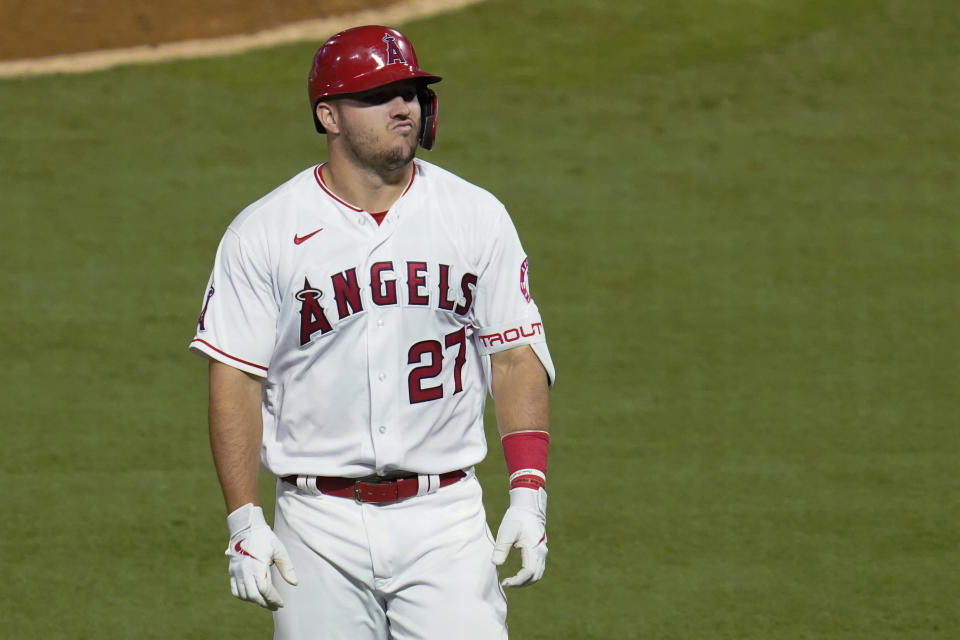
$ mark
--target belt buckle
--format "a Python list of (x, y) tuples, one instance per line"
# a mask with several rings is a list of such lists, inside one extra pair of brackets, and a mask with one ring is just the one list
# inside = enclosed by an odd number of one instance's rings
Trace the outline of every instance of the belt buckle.
[(384, 485), (392, 485), (397, 492), (398, 490), (398, 480), (390, 479), (391, 480), (376, 478), (372, 480), (357, 479), (354, 484), (354, 497), (358, 502), (363, 503), (383, 504), (397, 501), (399, 497), (397, 494), (390, 499), (385, 499), (377, 494), (364, 496), (361, 492), (361, 484), (365, 485), (369, 487), (377, 487)]
[(378, 503), (383, 502), (374, 497), (371, 499), (365, 499), (361, 492), (360, 484), (376, 486), (382, 484), (386, 484), (386, 482), (370, 481), (371, 480), (357, 479), (354, 484), (354, 498), (361, 503)]

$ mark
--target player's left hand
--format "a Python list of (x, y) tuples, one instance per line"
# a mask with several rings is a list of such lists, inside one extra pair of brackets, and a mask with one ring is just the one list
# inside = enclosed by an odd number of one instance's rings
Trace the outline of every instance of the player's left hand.
[(228, 515), (228, 525), (231, 535), (226, 554), (229, 558), (229, 567), (231, 591), (235, 597), (253, 602), (273, 611), (283, 606), (283, 602), (271, 579), (270, 565), (275, 564), (282, 577), (293, 586), (298, 582), (288, 554), (283, 544), (266, 522), (261, 508), (249, 503)]
[(545, 489), (516, 488), (510, 490), (510, 505), (505, 514), (498, 530), (493, 557), (494, 564), (500, 565), (504, 563), (511, 547), (519, 548), (521, 555), (521, 569), (515, 576), (505, 579), (500, 583), (504, 587), (520, 587), (535, 583), (541, 579), (545, 570), (545, 562), (548, 551), (545, 527), (547, 496)]

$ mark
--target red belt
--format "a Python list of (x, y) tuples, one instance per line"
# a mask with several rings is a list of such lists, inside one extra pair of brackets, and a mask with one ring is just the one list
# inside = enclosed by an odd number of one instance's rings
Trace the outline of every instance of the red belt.
[[(387, 479), (363, 479), (339, 477), (311, 477), (315, 482), (316, 489), (321, 493), (328, 495), (347, 498), (353, 498), (359, 502), (376, 503), (389, 503), (418, 495), (420, 491), (420, 481), (417, 475)], [(463, 470), (457, 470), (439, 475), (439, 486), (426, 488), (430, 493), (437, 488), (446, 486), (458, 481), (467, 475)], [(300, 476), (292, 475), (281, 478), (285, 482), (297, 486)]]

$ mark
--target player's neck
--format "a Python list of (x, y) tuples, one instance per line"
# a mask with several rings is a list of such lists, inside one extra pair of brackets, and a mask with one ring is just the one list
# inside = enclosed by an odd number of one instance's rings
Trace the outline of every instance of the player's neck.
[(399, 199), (409, 184), (414, 168), (412, 162), (397, 170), (386, 174), (361, 169), (347, 162), (337, 162), (332, 158), (322, 166), (322, 175), (325, 184), (337, 197), (368, 212), (376, 212), (387, 211)]

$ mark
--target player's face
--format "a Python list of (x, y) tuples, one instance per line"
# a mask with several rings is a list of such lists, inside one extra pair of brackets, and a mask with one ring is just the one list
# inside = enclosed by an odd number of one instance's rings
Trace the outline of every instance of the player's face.
[(364, 92), (337, 99), (337, 110), (340, 116), (340, 133), (346, 149), (361, 165), (377, 170), (393, 171), (406, 165), (413, 160), (418, 143), (421, 109), (417, 96), (417, 85), (415, 81), (402, 81)]

